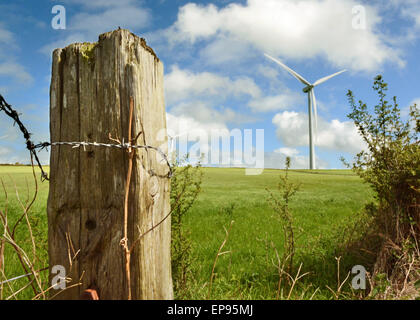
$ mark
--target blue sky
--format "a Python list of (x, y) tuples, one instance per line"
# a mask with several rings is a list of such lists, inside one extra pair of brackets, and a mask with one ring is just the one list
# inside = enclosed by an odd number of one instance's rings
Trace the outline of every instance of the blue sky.
[[(420, 2), (416, 0), (363, 1), (341, 0), (287, 0), (209, 1), (157, 0), (152, 1), (120, 0), (4, 1), (0, 0), (0, 93), (22, 113), (22, 118), (33, 135), (35, 142), (49, 140), (49, 88), (52, 50), (76, 42), (96, 42), (99, 34), (121, 27), (126, 28), (145, 39), (163, 61), (165, 69), (165, 93), (168, 127), (178, 132), (180, 123), (185, 124), (185, 130), (218, 128), (233, 129), (264, 129), (265, 161), (267, 167), (282, 167), (285, 154), (291, 156), (294, 168), (308, 167), (308, 142), (307, 101), (301, 84), (277, 65), (264, 57), (264, 51), (281, 60), (311, 82), (345, 68), (349, 71), (315, 88), (318, 104), (317, 166), (321, 168), (341, 168), (340, 155), (350, 159), (364, 146), (346, 115), (350, 112), (345, 93), (350, 89), (360, 98), (373, 107), (377, 100), (371, 88), (375, 75), (382, 74), (390, 86), (389, 96), (397, 95), (401, 109), (405, 110), (416, 101), (420, 103), (420, 62), (418, 58), (420, 46)], [(28, 162), (29, 158), (19, 133), (6, 116), (0, 114), (0, 163)], [(66, 10), (66, 30), (54, 30), (50, 24), (54, 16), (51, 12), (54, 5), (63, 5)], [(43, 162), (48, 163), (49, 153), (44, 152), (41, 156)], [(361, 14), (360, 7), (365, 11), (365, 20)]]

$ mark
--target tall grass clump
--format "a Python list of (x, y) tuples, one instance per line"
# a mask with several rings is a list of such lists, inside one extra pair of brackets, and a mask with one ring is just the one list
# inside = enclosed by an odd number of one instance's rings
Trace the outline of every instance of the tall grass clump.
[(276, 214), (275, 218), (279, 221), (284, 233), (284, 244), (283, 261), (288, 261), (287, 266), (287, 272), (291, 275), (293, 266), (293, 260), (295, 253), (295, 234), (293, 217), (290, 211), (289, 204), (293, 196), (295, 195), (299, 188), (299, 184), (296, 184), (290, 181), (288, 173), (290, 168), (290, 157), (286, 157), (286, 162), (285, 175), (280, 177), (280, 181), (277, 187), (278, 193), (277, 195), (267, 189), (269, 196), (268, 200)]
[(177, 299), (186, 298), (188, 294), (188, 283), (191, 278), (191, 267), (192, 261), (190, 232), (186, 230), (183, 221), (184, 216), (188, 213), (201, 191), (201, 187), (203, 176), (200, 163), (195, 166), (187, 164), (188, 156), (180, 163), (176, 163), (174, 167), (174, 173), (171, 182), (171, 193), (170, 193), (172, 216), (172, 241), (171, 246), (172, 268), (172, 275), (173, 279), (175, 296)]
[[(277, 186), (277, 192), (275, 193), (267, 189), (266, 189), (269, 194), (268, 201), (275, 213), (274, 218), (279, 222), (282, 229), (283, 229), (284, 241), (284, 250), (281, 258), (276, 246), (272, 241), (271, 245), (275, 252), (277, 261), (276, 266), (278, 273), (278, 279), (276, 299), (282, 298), (289, 299), (291, 298), (293, 291), (298, 281), (299, 280), (308, 274), (308, 273), (301, 274), (302, 263), (300, 264), (295, 276), (292, 276), (293, 272), (294, 258), (296, 250), (295, 248), (296, 234), (293, 216), (292, 212), (290, 210), (290, 203), (293, 197), (300, 188), (300, 184), (290, 181), (289, 176), (289, 171), (291, 162), (290, 157), (286, 157), (285, 166), (285, 172), (284, 176), (280, 176), (280, 181)], [(289, 292), (287, 296), (283, 295), (283, 290), (282, 286), (285, 277), (289, 284)]]
[[(40, 258), (37, 251), (42, 244), (38, 240), (37, 232), (33, 228), (33, 206), (37, 198), (38, 192), (38, 186), (34, 167), (32, 161), (32, 175), (35, 187), (32, 197), (29, 194), (29, 185), (27, 180), (27, 196), (26, 200), (22, 199), (19, 193), (17, 185), (12, 179), (15, 189), (15, 194), (18, 205), (18, 208), (9, 204), (9, 195), (5, 186), (4, 181), (0, 178), (0, 185), (4, 193), (5, 202), (3, 207), (0, 210), (0, 300), (11, 300), (29, 296), (33, 299), (48, 299), (48, 292), (51, 288), (47, 288), (46, 276), (40, 273), (49, 269)], [(19, 273), (12, 276), (15, 271)]]
[(366, 182), (371, 185), (376, 194), (376, 202), (369, 205), (366, 209), (374, 219), (374, 228), (371, 232), (376, 236), (378, 247), (374, 249), (377, 254), (373, 268), (372, 286), (376, 285), (374, 280), (386, 278), (389, 284), (389, 288), (384, 296), (387, 298), (396, 297), (400, 298), (404, 295), (410, 296), (410, 291), (415, 297), (415, 284), (420, 280), (420, 253), (419, 249), (420, 235), (420, 213), (419, 209), (420, 173), (420, 151), (419, 140), (420, 122), (419, 111), (416, 105), (410, 107), (408, 118), (403, 121), (396, 97), (393, 97), (392, 102), (387, 101), (386, 94), (388, 87), (380, 75), (375, 78), (373, 88), (379, 98), (378, 104), (371, 110), (363, 101), (356, 102), (353, 94), (350, 90), (347, 95), (352, 111), (348, 116), (355, 124), (366, 145), (365, 149), (356, 155), (353, 163), (349, 166)]

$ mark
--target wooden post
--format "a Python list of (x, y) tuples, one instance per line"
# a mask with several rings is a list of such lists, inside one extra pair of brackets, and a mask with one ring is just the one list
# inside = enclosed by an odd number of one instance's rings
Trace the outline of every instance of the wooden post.
[[(86, 142), (113, 143), (108, 135), (128, 143), (130, 103), (131, 96), (134, 104), (131, 137), (141, 132), (136, 144), (158, 147), (167, 154), (166, 121), (163, 86), (163, 65), (145, 41), (127, 30), (120, 29), (99, 36), (98, 43), (73, 44), (63, 49), (56, 49), (53, 54), (52, 75), (50, 94), (50, 130), (52, 142)], [(80, 299), (88, 289), (96, 291), (100, 299), (127, 299), (129, 293), (125, 268), (126, 255), (121, 242), (124, 236), (124, 212), (125, 190), (130, 155), (127, 149), (89, 146), (76, 148), (65, 145), (51, 147), (50, 189), (48, 203), (49, 251), (50, 281), (57, 275), (51, 273), (53, 265), (63, 265), (67, 276), (73, 280), (57, 295), (57, 299)], [(131, 294), (133, 299), (173, 299), (170, 257), (171, 222), (170, 217), (151, 231), (147, 232), (164, 219), (170, 211), (168, 167), (156, 151), (151, 149), (136, 149), (134, 154), (128, 199), (127, 237), (129, 248), (141, 234), (148, 232), (140, 239), (131, 254), (130, 267)], [(52, 294), (58, 293), (53, 289)]]

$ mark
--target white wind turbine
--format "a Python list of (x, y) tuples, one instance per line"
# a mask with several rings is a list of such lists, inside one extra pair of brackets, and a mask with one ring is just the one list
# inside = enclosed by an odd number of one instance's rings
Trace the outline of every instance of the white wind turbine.
[(266, 57), (272, 60), (277, 63), (285, 69), (297, 79), (305, 85), (303, 92), (308, 93), (308, 105), (309, 127), (309, 138), (310, 160), (310, 170), (315, 169), (315, 146), (313, 140), (312, 115), (312, 107), (313, 107), (315, 118), (315, 132), (317, 132), (317, 109), (316, 100), (314, 92), (314, 87), (346, 71), (344, 70), (322, 78), (316, 81), (312, 84), (305, 79), (300, 75), (284, 64), (280, 61), (272, 57), (267, 54), (265, 54)]

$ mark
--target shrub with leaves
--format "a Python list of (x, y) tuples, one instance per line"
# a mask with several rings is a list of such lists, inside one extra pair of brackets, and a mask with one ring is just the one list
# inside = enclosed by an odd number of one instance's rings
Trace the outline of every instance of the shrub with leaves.
[(287, 262), (287, 273), (292, 274), (293, 260), (295, 252), (295, 237), (293, 217), (289, 208), (289, 204), (291, 199), (299, 189), (299, 185), (292, 182), (289, 179), (290, 157), (286, 157), (286, 166), (285, 175), (280, 177), (280, 181), (277, 188), (278, 190), (278, 195), (268, 190), (269, 196), (268, 200), (276, 213), (276, 217), (282, 226), (284, 235), (284, 244), (283, 263)]
[(180, 163), (176, 163), (174, 167), (174, 173), (171, 182), (171, 189), (172, 231), (172, 244), (171, 248), (172, 264), (172, 273), (176, 298), (184, 298), (188, 292), (188, 281), (190, 280), (191, 272), (190, 267), (192, 262), (191, 249), (191, 242), (189, 236), (189, 232), (183, 224), (183, 219), (193, 205), (201, 191), (201, 186), (203, 175), (200, 163), (195, 166), (187, 164), (188, 156)]
[[(419, 111), (416, 105), (410, 107), (409, 115), (407, 120), (402, 120), (401, 113), (395, 96), (391, 102), (387, 101), (386, 94), (388, 87), (380, 75), (375, 78), (373, 88), (379, 98), (379, 102), (371, 111), (363, 101), (356, 102), (353, 94), (350, 90), (347, 95), (352, 111), (347, 117), (353, 120), (361, 136), (366, 144), (366, 149), (358, 153), (351, 167), (354, 171), (375, 190), (377, 202), (375, 210), (369, 210), (375, 213), (379, 235), (383, 238), (382, 248), (378, 254), (375, 269), (375, 273), (385, 273), (394, 277), (407, 276), (394, 268), (400, 264), (403, 256), (411, 261), (419, 258), (420, 213), (419, 209), (420, 173), (420, 148), (419, 143), (420, 121)], [(413, 245), (412, 250), (405, 251), (407, 241)]]

